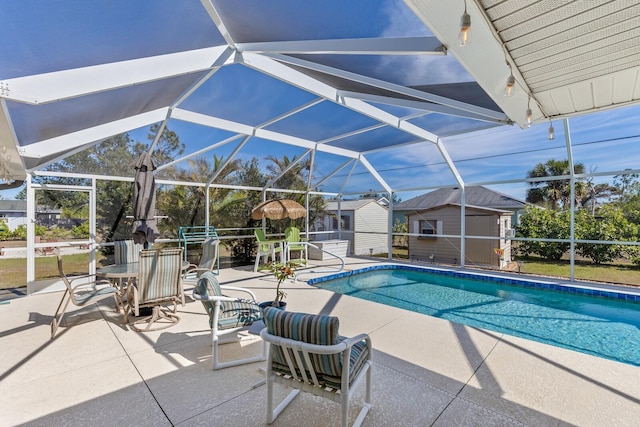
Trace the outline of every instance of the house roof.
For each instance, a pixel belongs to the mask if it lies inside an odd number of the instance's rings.
[[[0,212],[26,212],[27,208],[27,200],[0,200]]]
[[[469,205],[465,205],[465,209],[476,210],[493,213],[503,215],[511,215],[513,212],[509,210],[501,209],[490,208],[479,206]],[[413,214],[420,215],[426,212],[441,209],[447,207],[461,207],[461,204],[455,203],[444,203],[446,204],[436,206],[418,211],[415,211]]]
[[[362,207],[371,203],[375,203],[387,210],[387,207],[377,202],[380,199],[358,199],[356,200],[345,200],[340,203],[340,211],[354,211],[359,209]],[[333,211],[338,211],[338,201],[329,201],[326,210]]]
[[[465,205],[487,208],[502,209],[521,209],[526,206],[526,202],[482,186],[470,186],[465,188]],[[394,211],[423,210],[447,204],[461,204],[461,188],[441,188],[425,194],[421,195],[400,203],[394,206]]]

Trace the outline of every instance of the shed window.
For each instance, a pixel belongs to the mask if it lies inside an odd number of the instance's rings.
[[[418,234],[429,237],[432,236],[435,238],[435,236],[442,233],[442,221],[428,219],[430,220],[424,220],[414,221],[414,234]]]
[[[350,216],[346,215],[342,215],[341,218],[341,225],[340,229],[343,230],[351,230],[350,221]],[[336,230],[338,229],[338,225],[337,218],[333,218],[333,229]]]

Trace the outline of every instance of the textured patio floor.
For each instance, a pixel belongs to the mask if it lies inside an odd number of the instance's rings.
[[[49,323],[62,294],[50,293],[13,299],[0,307],[0,425],[61,425],[78,426],[95,425],[180,426],[203,425],[230,426],[260,426],[265,424],[266,387],[251,387],[262,378],[261,362],[212,372],[209,321],[201,304],[190,299],[185,308],[179,308],[181,323],[169,329],[147,333],[135,333],[122,325],[122,316],[116,314],[111,301],[81,309],[71,306],[57,337],[51,341]],[[303,282],[286,283],[288,310],[330,314],[340,317],[340,333],[348,336],[363,332],[370,333],[374,348],[373,392],[374,406],[365,420],[365,426],[500,426],[515,425],[540,426],[578,425],[583,426],[637,426],[640,422],[640,368],[458,324],[310,287]],[[330,426],[339,424],[339,405],[302,394],[277,419],[274,426]],[[275,282],[271,277],[244,269],[223,269],[220,282],[252,288],[260,299],[271,299]],[[260,340],[248,343],[224,345],[221,359],[262,350]],[[352,403],[350,423],[354,420],[362,400],[362,389]],[[364,267],[370,261],[352,258],[348,260],[348,268]],[[275,389],[284,397],[285,389]]]

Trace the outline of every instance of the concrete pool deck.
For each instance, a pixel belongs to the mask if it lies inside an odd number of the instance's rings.
[[[185,307],[179,307],[180,323],[163,331],[137,333],[122,325],[122,315],[115,313],[111,300],[83,309],[71,306],[57,337],[51,341],[49,323],[62,294],[58,292],[11,299],[9,303],[0,305],[0,425],[115,425],[266,425],[266,387],[251,387],[262,378],[261,362],[212,372],[209,321],[201,304],[189,298]],[[288,281],[285,286],[289,311],[332,314],[340,318],[340,333],[347,336],[368,332],[374,345],[373,406],[363,426],[446,426],[459,425],[496,426],[515,425],[538,426],[578,425],[585,426],[637,426],[640,419],[640,368],[494,332],[478,329],[343,295]],[[302,394],[276,419],[275,426],[327,426],[339,423],[339,405]],[[271,276],[252,272],[251,267],[222,269],[220,282],[253,289],[260,300],[272,298],[275,282]],[[221,359],[261,351],[260,341],[223,345]],[[347,268],[354,269],[373,264],[369,259],[347,258]],[[363,397],[361,388],[352,403],[350,423],[354,419]],[[305,274],[302,281],[315,275]]]

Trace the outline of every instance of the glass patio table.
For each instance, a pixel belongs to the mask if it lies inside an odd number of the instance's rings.
[[[120,291],[120,305],[122,305],[126,299],[125,289],[130,280],[134,280],[138,277],[139,267],[139,262],[133,262],[131,263],[126,263],[110,265],[96,269],[96,276],[108,279],[113,279],[117,282],[118,288]],[[150,315],[152,308],[145,308],[140,311],[140,315]],[[191,264],[187,261],[183,260],[181,266],[182,272]],[[181,291],[184,300],[184,291],[182,288]]]
[[[96,269],[96,276],[108,279],[117,279],[121,291],[123,291],[124,283],[126,281],[137,278],[139,270],[139,262],[133,262],[131,263],[126,263],[110,265]],[[181,267],[183,271],[191,264],[183,259]]]

